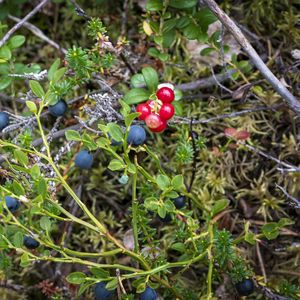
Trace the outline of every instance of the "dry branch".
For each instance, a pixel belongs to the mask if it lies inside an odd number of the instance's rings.
[[[217,4],[214,0],[202,0],[217,17],[238,42],[249,56],[252,61],[257,68],[262,74],[265,78],[272,86],[277,93],[282,96],[282,97],[293,111],[300,117],[300,103],[272,72],[266,65],[249,42],[244,35],[238,26],[234,22]]]
[[[14,33],[16,31],[23,26],[23,24],[38,12],[49,0],[43,0],[29,13],[13,27],[8,31],[0,41],[0,47],[2,47],[9,39]]]

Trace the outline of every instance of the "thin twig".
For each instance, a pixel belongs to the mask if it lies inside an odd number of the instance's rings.
[[[184,91],[194,90],[204,88],[208,88],[216,85],[216,80],[220,83],[225,81],[229,79],[237,70],[235,69],[231,69],[226,72],[222,74],[218,74],[214,76],[211,76],[207,78],[202,79],[187,83],[180,84],[175,87],[179,89],[181,90]]]
[[[275,184],[276,187],[281,190],[286,197],[293,202],[293,205],[291,205],[295,208],[300,208],[300,201],[294,197],[289,194],[283,187],[277,184]]]
[[[13,27],[8,31],[0,41],[0,48],[5,44],[14,33],[15,32],[20,28],[22,27],[24,23],[37,13],[42,7],[46,5],[49,0],[43,0],[29,13]]]
[[[282,97],[293,111],[300,115],[300,103],[280,81],[272,72],[266,65],[249,42],[244,35],[238,26],[234,22],[217,4],[214,0],[202,0],[218,18],[231,33],[238,42],[249,56],[252,61],[257,68],[271,85],[278,94],[282,96]]]
[[[42,40],[46,42],[53,47],[58,50],[64,54],[68,53],[66,49],[62,47],[54,41],[46,36],[39,28],[28,22],[24,22],[23,25],[23,26],[29,30],[35,35]],[[16,22],[20,22],[22,20],[12,15],[8,15],[8,18]]]
[[[255,112],[263,111],[268,110],[275,110],[279,108],[282,104],[278,105],[276,105],[268,107],[265,106],[261,107],[253,108],[231,113],[220,115],[213,117],[205,119],[195,120],[193,120],[193,125],[198,124],[204,124],[227,118],[232,118],[243,115]],[[171,121],[168,123],[181,124],[189,124],[191,119],[178,117],[173,120],[175,121]]]
[[[297,167],[288,163],[286,163],[264,152],[250,145],[243,142],[240,142],[242,145],[254,152],[277,163],[278,164],[285,167],[289,169],[298,170],[296,171],[300,172],[300,167]]]

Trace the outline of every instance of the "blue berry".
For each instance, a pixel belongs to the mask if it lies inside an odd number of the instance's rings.
[[[30,236],[25,236],[23,240],[23,243],[26,248],[31,249],[35,249],[39,247],[40,245],[41,244]]]
[[[112,138],[111,137],[109,133],[108,132],[108,136],[111,140],[111,145],[114,146],[118,146],[122,144],[122,141],[117,141]]]
[[[6,127],[8,126],[9,122],[9,115],[5,112],[0,112],[0,130],[2,130]]]
[[[157,298],[157,294],[155,290],[148,286],[147,286],[145,290],[140,296],[140,300],[156,300]]]
[[[247,296],[253,293],[254,289],[254,284],[252,280],[250,279],[243,279],[243,280],[237,283],[236,284],[235,286],[238,293],[242,296]]]
[[[112,298],[114,294],[114,291],[108,290],[106,288],[106,283],[102,282],[95,284],[95,289],[94,291],[96,300],[108,300]]]
[[[140,126],[136,125],[132,125],[130,128],[128,135],[127,142],[132,145],[135,146],[141,145],[145,143],[146,139],[146,132],[144,128]]]
[[[172,221],[172,218],[170,214],[168,212],[164,218],[159,217],[162,222],[164,223],[168,223]]]
[[[179,209],[183,208],[186,204],[186,200],[185,196],[180,196],[171,200],[173,201],[173,202],[176,208]]]
[[[67,110],[67,103],[63,100],[59,100],[56,104],[52,105],[51,104],[48,108],[50,114],[55,117],[63,116]]]
[[[93,161],[93,155],[86,150],[82,150],[76,155],[75,160],[75,165],[80,168],[83,169],[89,169],[92,167]]]
[[[21,205],[21,204],[18,200],[14,198],[9,196],[5,196],[5,199],[6,205],[9,211],[12,213],[16,212]]]

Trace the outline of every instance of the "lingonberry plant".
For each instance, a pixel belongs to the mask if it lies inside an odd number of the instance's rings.
[[[147,53],[155,59],[152,63],[140,64],[136,73],[130,61],[128,41],[122,36],[118,38],[108,30],[100,19],[89,17],[76,3],[76,10],[87,23],[87,42],[64,50],[65,59],[54,59],[42,74],[25,70],[21,71],[26,93],[22,95],[20,104],[0,113],[1,184],[0,189],[0,269],[13,278],[16,274],[12,261],[28,272],[37,265],[47,263],[47,268],[53,268],[52,281],[44,280],[37,285],[50,299],[143,300],[169,299],[192,300],[229,299],[227,295],[259,298],[261,291],[274,295],[276,291],[296,300],[299,293],[298,286],[286,281],[270,284],[272,290],[266,287],[267,280],[258,275],[256,263],[251,260],[246,250],[256,251],[261,269],[265,271],[260,248],[283,234],[298,237],[296,233],[286,228],[294,223],[271,196],[268,188],[258,178],[253,180],[250,191],[244,189],[244,183],[258,172],[257,166],[250,165],[251,175],[241,167],[247,164],[246,158],[236,166],[233,156],[239,161],[242,151],[254,148],[256,141],[250,131],[260,135],[258,124],[234,119],[230,127],[222,123],[217,131],[211,127],[204,129],[204,125],[212,120],[227,119],[228,115],[221,118],[214,115],[227,108],[226,100],[219,99],[220,107],[215,106],[216,98],[189,104],[183,102],[183,94],[178,87],[182,74],[187,71],[176,57],[187,51],[181,42],[183,38],[210,43],[202,55],[219,50],[226,51],[219,40],[221,33],[208,35],[208,27],[217,20],[208,8],[200,8],[196,0],[149,0],[141,17],[149,48]],[[21,81],[15,83],[7,73],[7,65],[14,71],[16,66],[11,53],[25,42],[25,38],[15,34],[0,49],[0,83],[0,90],[11,88],[13,96]],[[265,221],[252,222],[247,201],[239,208],[237,198],[256,199],[262,196]],[[229,67],[235,70],[246,83],[246,91],[251,86],[244,74],[250,71],[249,64],[234,56]],[[208,111],[214,116],[207,120],[193,120]],[[268,206],[283,213],[278,216],[271,215]],[[239,189],[232,177],[233,172],[241,183]],[[124,1],[124,14],[130,5],[132,1]],[[64,289],[54,286],[54,282],[62,282]],[[121,21],[126,28],[126,15]],[[257,154],[270,157],[257,149]],[[229,90],[231,99],[237,96]],[[266,97],[268,101],[276,101],[271,97]],[[71,266],[62,270],[61,265]],[[70,294],[63,295],[66,288]]]

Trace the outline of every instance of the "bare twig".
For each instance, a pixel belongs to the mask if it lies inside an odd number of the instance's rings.
[[[275,184],[276,187],[281,190],[286,197],[290,200],[292,201],[292,206],[295,208],[300,208],[300,201],[294,197],[289,194],[283,187],[277,184]]]
[[[65,54],[67,53],[67,50],[62,47],[54,41],[47,37],[39,28],[28,22],[24,22],[23,25],[26,28],[31,31],[31,32],[42,40],[46,42],[53,47],[58,50]],[[22,20],[12,15],[8,15],[9,19],[10,19],[16,22],[20,22]]]
[[[49,0],[42,0],[37,6],[13,27],[8,31],[0,41],[0,47],[2,47],[16,31],[23,26],[23,24],[38,12],[42,7],[46,5]]]
[[[254,64],[257,68],[271,85],[278,94],[282,96],[282,97],[293,111],[300,115],[300,103],[278,79],[271,71],[266,65],[249,42],[244,35],[240,29],[233,21],[217,4],[214,0],[204,0],[203,2],[207,4],[210,9],[218,18],[231,33],[243,48],[249,56]]]
[[[216,80],[220,83],[225,81],[229,79],[233,73],[234,74],[236,71],[236,69],[231,69],[229,70],[223,74],[218,74],[214,76],[211,76],[207,78],[202,79],[187,83],[180,84],[175,87],[183,91],[195,90],[198,89],[211,87],[216,85]]]
[[[286,163],[264,152],[250,145],[243,142],[240,142],[241,144],[250,150],[258,154],[275,162],[280,165],[285,167],[289,169],[286,171],[293,170],[298,170],[296,171],[300,172],[300,167],[297,167],[288,163]]]
[[[268,107],[264,106],[262,107],[253,108],[231,113],[220,115],[213,117],[205,119],[195,120],[193,120],[193,124],[204,124],[227,118],[232,118],[243,115],[251,113],[256,112],[267,110],[274,110],[278,109],[281,105],[280,103],[280,105],[276,105]],[[170,123],[179,124],[189,124],[191,119],[178,117],[172,121],[168,122]]]

